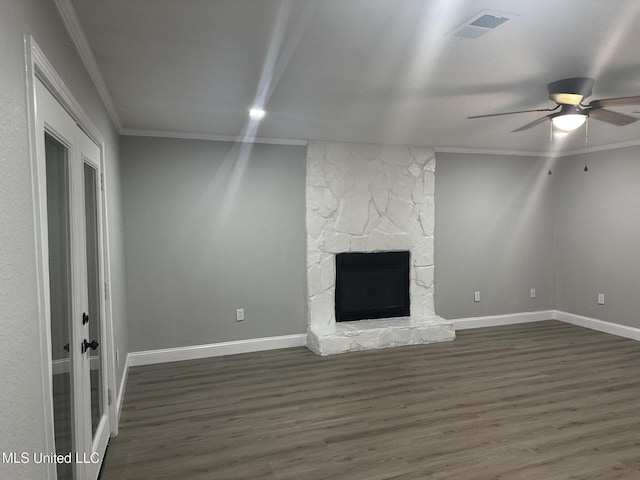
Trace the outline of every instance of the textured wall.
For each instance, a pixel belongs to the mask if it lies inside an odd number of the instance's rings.
[[[335,253],[407,250],[411,251],[410,287],[412,317],[429,317],[434,315],[433,292],[433,250],[435,159],[433,151],[429,149],[361,144],[310,142],[307,155],[307,252],[309,320],[311,328],[322,330],[335,324]]]
[[[42,451],[44,447],[43,400],[41,354],[37,348],[39,331],[33,215],[27,124],[27,105],[25,87],[24,34],[31,33],[77,99],[105,137],[107,152],[107,173],[110,177],[111,242],[113,247],[114,285],[113,298],[118,344],[124,354],[127,350],[126,339],[122,336],[126,326],[124,291],[119,288],[124,285],[124,277],[120,276],[123,260],[118,193],[118,137],[98,96],[50,0],[4,0],[1,7],[0,22],[0,86],[0,218],[0,371],[0,433],[0,451]],[[0,478],[23,479],[44,478],[44,465],[4,465],[0,466]]]
[[[304,333],[306,315],[305,292],[305,239],[304,206],[305,147],[137,137],[123,137],[122,142],[129,310],[130,344],[133,351],[214,343],[235,340]],[[236,308],[245,308],[245,321],[236,323]]]
[[[554,309],[553,201],[552,194],[553,188],[559,188],[557,175],[547,175],[549,165],[546,159],[519,156],[437,153],[438,171],[436,188],[435,257],[436,309],[439,316],[449,319]],[[478,303],[474,302],[474,291],[480,291],[482,300]],[[535,288],[537,296],[533,300],[529,295],[531,288]]]

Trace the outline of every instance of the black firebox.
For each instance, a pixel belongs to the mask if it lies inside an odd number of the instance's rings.
[[[336,321],[345,321],[406,316],[410,316],[409,270],[410,254],[407,250],[394,252],[363,253],[342,253],[336,255],[336,276],[335,309]]]

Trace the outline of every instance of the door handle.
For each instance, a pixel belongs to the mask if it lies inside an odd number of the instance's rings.
[[[89,342],[85,339],[84,338],[82,349],[82,353],[84,353],[90,349],[95,350],[98,348],[99,344],[96,340],[91,340],[93,341]]]

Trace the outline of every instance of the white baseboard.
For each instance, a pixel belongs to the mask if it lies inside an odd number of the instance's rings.
[[[616,335],[622,337],[640,341],[640,329],[636,328],[596,319],[579,315],[561,311],[555,311],[554,319],[567,323],[595,330],[605,333]]]
[[[130,353],[126,358],[122,376],[117,396],[116,405],[117,424],[119,424],[123,403],[128,375],[130,363]]]
[[[477,317],[473,317],[449,320],[454,324],[455,329],[458,330],[525,323],[549,320],[556,320],[582,327],[635,340],[640,342],[640,329],[566,312],[555,310],[545,310],[547,311],[527,312],[501,315]]]
[[[463,318],[450,320],[452,321],[456,330],[507,325],[534,322],[554,319],[555,310],[547,310],[545,311],[527,312],[499,315]]]
[[[306,346],[306,334],[289,335],[233,341],[211,344],[134,352],[128,355],[127,359],[130,366],[137,366],[196,359],[243,353],[302,346]]]
[[[71,369],[71,358],[66,358],[64,359],[52,360],[51,365],[52,363],[52,375],[56,375],[70,373]]]
[[[68,356],[67,358],[55,360],[52,360],[52,374],[55,375],[70,373],[71,371],[71,360]],[[100,367],[100,356],[90,356],[90,370],[98,370]]]

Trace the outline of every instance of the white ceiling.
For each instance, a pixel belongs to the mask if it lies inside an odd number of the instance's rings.
[[[550,132],[546,123],[519,134],[510,131],[544,114],[531,113],[487,119],[466,120],[471,115],[554,106],[547,99],[546,83],[568,77],[589,76],[597,79],[591,99],[640,95],[640,0],[126,0],[72,0],[126,132],[134,130],[234,136],[248,131],[262,137],[289,139],[314,139],[463,148],[548,152]],[[450,32],[483,9],[515,14],[515,18],[476,40],[456,38]],[[640,141],[640,121],[624,128],[593,121],[589,128],[589,147]],[[268,114],[253,133],[246,113],[254,102],[263,103]],[[584,128],[553,146],[573,150],[585,147]],[[624,107],[613,109],[628,114],[640,107]]]

